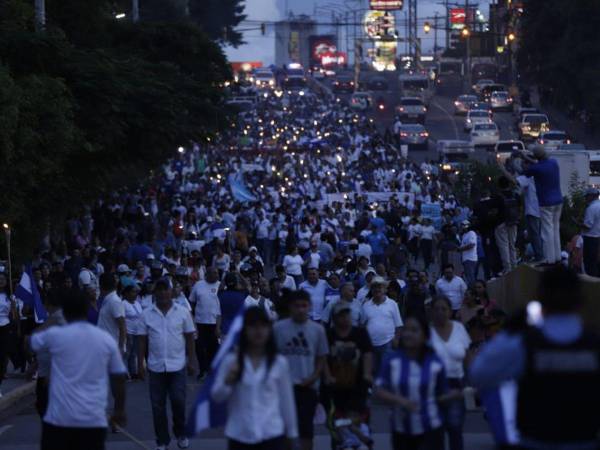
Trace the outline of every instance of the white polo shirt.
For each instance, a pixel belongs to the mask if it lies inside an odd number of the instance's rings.
[[[377,304],[370,300],[364,303],[362,307],[361,319],[367,330],[372,342],[373,346],[379,347],[388,343],[395,337],[396,328],[403,327],[403,322],[399,310],[398,304],[387,297],[382,303]]]
[[[184,369],[186,362],[186,350],[184,334],[195,333],[195,328],[191,316],[186,308],[173,303],[166,315],[161,312],[155,304],[143,312],[139,333],[148,337],[148,369],[153,372],[174,372]]]
[[[220,304],[218,297],[218,293],[220,282],[209,283],[205,280],[200,280],[193,286],[189,301],[193,304],[195,304],[195,314],[194,321],[199,324],[208,324],[212,325],[216,324],[217,318],[221,315]]]
[[[462,252],[462,261],[471,261],[476,262],[478,261],[477,248],[477,236],[474,230],[470,230],[462,235],[461,242],[461,246],[473,245],[475,246],[470,249]]]
[[[44,351],[50,354],[51,366],[50,373],[49,402],[43,421],[55,426],[85,428],[107,427],[107,419],[106,412],[108,396],[109,374],[125,374],[126,370],[116,343],[112,337],[105,331],[85,321],[78,321],[58,327],[53,327],[33,335],[31,339],[31,346],[34,351]]]
[[[446,296],[450,302],[454,311],[460,309],[467,287],[467,286],[463,279],[455,275],[450,282],[443,277],[438,280],[435,285],[437,293]]]

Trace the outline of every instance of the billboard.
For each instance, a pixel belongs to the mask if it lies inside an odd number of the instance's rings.
[[[395,64],[397,44],[395,40],[390,40],[388,41],[375,41],[375,46],[372,66],[378,71],[392,71],[396,70],[396,64]]]
[[[234,61],[230,63],[234,73],[243,72],[248,72],[256,68],[262,67],[263,65],[261,61]]]
[[[375,10],[386,11],[399,10],[403,8],[403,0],[369,0],[369,5],[370,9]]]
[[[313,67],[321,65],[322,63],[323,56],[337,53],[336,39],[334,35],[313,35],[309,37],[309,56],[310,66]]]
[[[373,10],[366,13],[363,22],[365,34],[372,39],[379,39],[388,36],[394,36],[395,32],[395,16],[385,11]]]
[[[450,11],[450,27],[453,29],[460,29],[464,28],[466,21],[466,12],[465,8],[452,8],[448,11]]]
[[[290,61],[295,62],[300,62],[300,37],[298,31],[291,31],[289,40],[288,53]]]

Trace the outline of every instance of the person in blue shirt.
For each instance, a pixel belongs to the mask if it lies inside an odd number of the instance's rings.
[[[377,227],[374,223],[371,228],[371,233],[367,237],[367,242],[371,247],[372,251],[371,260],[374,265],[381,263],[385,263],[385,250],[389,242],[388,238],[382,230],[377,228]]]
[[[425,318],[419,314],[406,317],[402,333],[401,348],[387,356],[383,363],[375,383],[375,395],[392,406],[392,450],[439,450],[444,448],[443,420],[441,414],[442,404],[461,395],[459,392],[451,392],[448,388],[445,369],[443,363],[428,344],[430,337],[430,328]]]
[[[524,175],[533,177],[535,184],[538,201],[540,207],[541,225],[541,235],[543,243],[544,261],[550,264],[561,262],[560,222],[563,200],[563,196],[560,185],[560,170],[556,159],[549,158],[543,146],[537,145],[533,151],[534,159],[529,158],[523,154],[524,164]]]
[[[516,406],[517,428],[521,436],[518,448],[533,449],[599,449],[598,434],[600,430],[600,415],[596,412],[600,399],[600,337],[584,329],[583,321],[579,312],[583,302],[581,281],[573,270],[557,265],[542,273],[538,289],[542,310],[541,325],[524,327],[516,332],[503,331],[482,348],[470,367],[470,381],[476,388],[484,390],[497,389],[511,381],[516,381],[518,386]]]

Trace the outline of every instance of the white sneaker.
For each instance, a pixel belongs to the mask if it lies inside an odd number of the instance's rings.
[[[181,437],[177,439],[177,444],[180,449],[185,449],[189,447],[189,439],[186,437]]]

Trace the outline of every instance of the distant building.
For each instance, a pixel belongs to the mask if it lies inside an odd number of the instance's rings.
[[[291,15],[287,20],[281,21],[275,23],[275,64],[279,66],[292,62],[298,62],[308,69],[310,62],[310,48],[309,37],[315,33],[316,24],[309,16],[303,15],[295,16]]]

